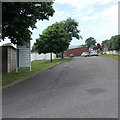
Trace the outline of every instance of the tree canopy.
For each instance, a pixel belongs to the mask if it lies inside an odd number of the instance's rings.
[[[42,53],[59,53],[63,51],[65,50],[63,49],[67,49],[68,44],[69,46],[69,42],[67,42],[65,38],[66,38],[67,34],[64,30],[57,21],[56,23],[52,24],[52,25],[47,27],[43,32],[41,36],[40,34],[38,39],[36,39],[36,43],[35,43],[33,48],[37,50],[39,54]]]
[[[85,42],[88,47],[89,48],[95,46],[96,41],[93,37],[89,37],[88,40],[87,38]]]
[[[36,41],[36,42],[33,47],[34,51],[36,49],[40,55],[40,53],[47,53],[51,52],[56,53],[62,53],[66,50],[67,50],[72,39],[72,37],[76,37],[78,39],[80,38],[79,34],[79,30],[77,30],[78,22],[77,22],[73,19],[69,18],[65,20],[60,22],[57,22],[46,28]]]
[[[61,26],[62,28],[63,26],[63,28],[67,33],[67,39],[70,43],[73,37],[77,38],[75,39],[80,39],[81,37],[81,39],[83,38],[79,35],[80,31],[81,30],[78,30],[79,23],[74,19],[70,18],[67,18],[67,19],[60,22]]]
[[[104,47],[107,47],[109,51],[113,50],[111,51],[116,50],[120,50],[120,35],[115,35],[113,36],[109,39],[102,41],[102,47],[104,50]]]
[[[108,49],[111,50],[119,50],[120,48],[120,35],[115,35],[114,37],[113,35],[109,41],[109,44]]]
[[[82,38],[81,39],[83,38],[79,35],[80,31],[81,30],[78,30],[79,23],[74,19],[70,18],[67,18],[67,19],[60,22],[61,27],[65,30],[64,31],[68,32],[67,33],[67,35],[65,39],[70,45],[70,41],[71,42],[73,37],[77,39],[78,39]],[[63,58],[63,53],[62,51],[61,57]],[[68,44],[67,49],[69,46]],[[66,50],[65,48],[64,50]]]
[[[13,44],[18,44],[22,45],[24,41],[29,41],[31,38],[32,31],[31,33],[30,28],[34,29],[35,28],[36,28],[35,24],[37,21],[38,20],[45,20],[43,19],[49,20],[49,17],[54,15],[52,14],[55,12],[52,6],[53,4],[53,2],[3,2],[2,5],[2,23],[3,21],[2,28],[2,38],[4,41],[5,37],[8,37],[10,39]]]
[[[106,40],[102,41],[101,45],[103,46],[101,47],[108,47],[109,45],[109,40]]]

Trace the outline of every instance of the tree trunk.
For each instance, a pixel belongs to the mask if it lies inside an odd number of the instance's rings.
[[[64,54],[62,51],[61,55],[61,59],[65,58],[64,57],[63,54]]]
[[[50,54],[50,60],[52,63],[52,51]]]

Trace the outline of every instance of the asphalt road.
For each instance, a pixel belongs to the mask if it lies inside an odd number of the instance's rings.
[[[65,62],[49,69],[43,71],[38,75],[28,80],[18,84],[13,87],[3,90],[3,118],[117,118],[118,116],[118,63],[112,59],[110,59],[98,56],[99,57],[74,58],[70,61]]]

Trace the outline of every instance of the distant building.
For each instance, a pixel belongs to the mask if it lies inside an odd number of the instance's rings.
[[[71,53],[72,54],[75,56],[79,56],[83,53],[81,52],[88,52],[88,48],[86,47],[82,47],[80,48],[76,48],[70,49],[64,52],[64,57],[69,57]]]

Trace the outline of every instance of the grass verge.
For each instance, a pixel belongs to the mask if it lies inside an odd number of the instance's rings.
[[[29,71],[29,68],[23,67],[25,68],[19,68],[19,72],[17,74],[15,71],[8,73],[2,75],[2,86],[4,86],[14,82],[15,81],[29,76],[33,75],[38,72],[45,69],[46,68],[47,68],[56,64],[63,61],[69,60],[71,58],[65,58],[63,59],[54,59],[53,62],[51,62],[48,60],[33,61],[31,64],[32,68],[32,71]]]
[[[109,57],[107,58],[112,58],[120,62],[120,55],[112,54],[105,54],[104,55],[100,55],[100,56]]]

